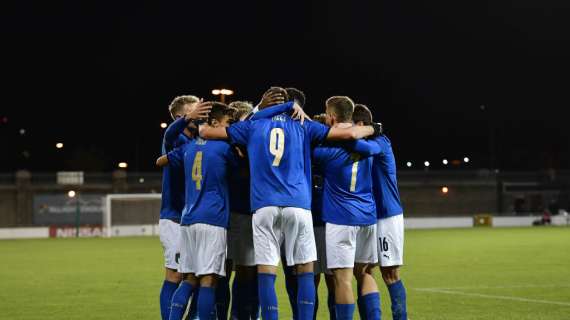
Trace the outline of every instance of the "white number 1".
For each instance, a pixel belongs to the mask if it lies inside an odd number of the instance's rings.
[[[357,174],[358,168],[358,164],[360,159],[360,155],[355,153],[354,153],[352,154],[351,155],[351,160],[353,161],[352,170],[351,182],[350,187],[350,191],[353,192],[355,191],[356,187]]]
[[[270,135],[270,142],[269,149],[271,154],[275,156],[272,166],[279,166],[281,160],[284,152],[285,141],[284,138],[284,132],[282,128],[272,128]]]

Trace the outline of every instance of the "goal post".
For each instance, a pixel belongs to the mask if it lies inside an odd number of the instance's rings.
[[[136,235],[143,235],[147,234],[150,228],[152,234],[156,233],[152,230],[157,227],[159,221],[161,193],[143,193],[141,194],[107,194],[103,199],[103,215],[102,219],[103,235],[105,237]]]

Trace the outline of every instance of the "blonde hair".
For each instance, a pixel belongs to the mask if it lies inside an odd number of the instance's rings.
[[[191,95],[183,95],[175,97],[168,107],[170,115],[171,115],[172,119],[175,119],[175,114],[180,112],[186,104],[190,104],[195,103],[199,101],[199,98],[195,96]]]
[[[253,108],[253,104],[247,101],[234,101],[229,104],[229,107],[237,109],[234,116],[236,120],[240,120],[243,116],[248,114],[252,112]]]

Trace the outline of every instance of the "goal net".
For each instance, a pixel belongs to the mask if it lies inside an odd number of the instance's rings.
[[[158,226],[161,204],[161,194],[151,193],[146,194],[108,194],[103,199],[103,220],[103,237],[128,236],[158,235]]]

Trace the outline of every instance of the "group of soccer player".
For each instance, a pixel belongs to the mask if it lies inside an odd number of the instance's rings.
[[[270,87],[255,108],[248,102],[237,101],[229,104],[203,101],[194,96],[178,96],[168,108],[174,121],[167,127],[163,140],[162,156],[156,161],[163,169],[162,205],[159,225],[165,260],[165,278],[160,294],[161,319],[182,319],[190,302],[187,319],[229,319],[259,319],[279,319],[275,284],[279,261],[283,266],[288,294],[294,319],[315,320],[319,301],[317,291],[323,273],[328,291],[327,303],[331,319],[353,319],[356,301],[361,319],[381,319],[380,296],[372,270],[378,265],[390,294],[393,319],[407,319],[406,292],[398,271],[403,262],[404,224],[396,177],[396,166],[390,141],[382,132],[382,126],[374,122],[370,110],[345,96],[333,96],[326,101],[324,113],[310,119],[303,110],[306,95],[294,88]],[[357,283],[357,300],[353,295],[353,276]],[[229,280],[233,269],[236,273],[230,290]]]

